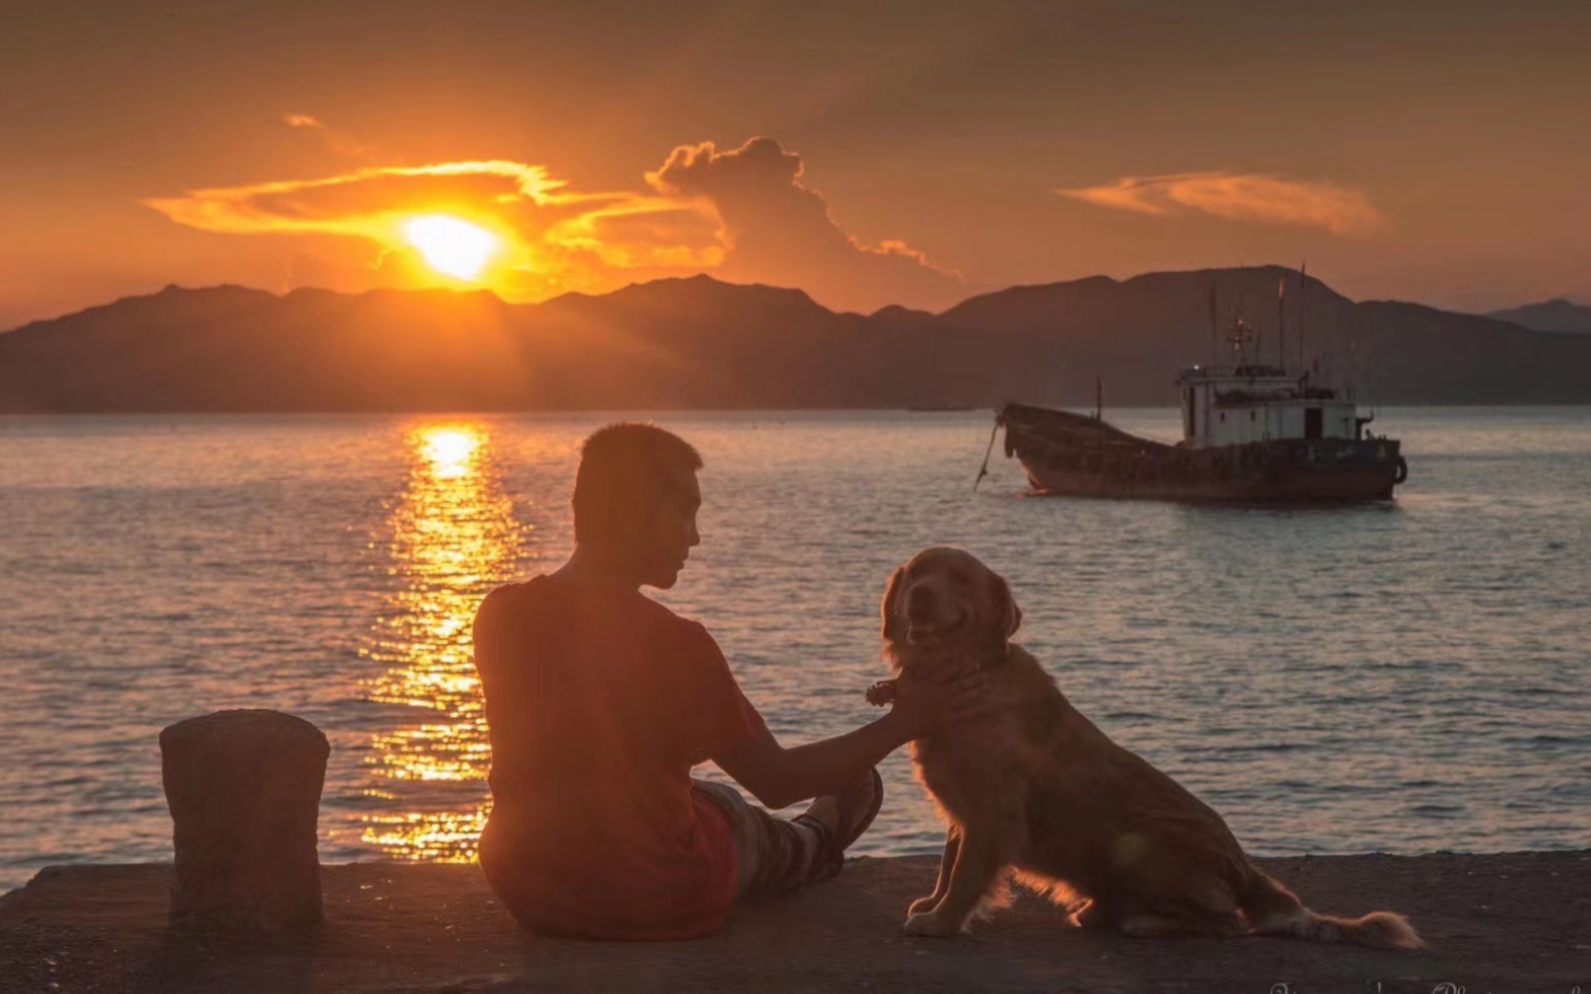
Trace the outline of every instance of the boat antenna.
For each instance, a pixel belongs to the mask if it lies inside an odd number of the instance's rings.
[[[1301,261],[1300,272],[1300,288],[1298,296],[1298,306],[1299,316],[1298,320],[1299,358],[1299,364],[1301,368],[1305,366],[1304,330],[1305,325],[1304,320],[1305,312],[1304,308],[1305,294],[1307,290],[1307,261]]]
[[[1216,287],[1215,280],[1212,278],[1209,288],[1209,317],[1211,350],[1211,363],[1213,367],[1219,364],[1219,328]]]
[[[1279,367],[1285,374],[1285,276],[1281,276],[1278,283],[1278,353]]]
[[[1096,395],[1095,420],[1102,421],[1103,398],[1103,393],[1102,376],[1096,371]]]
[[[1262,361],[1262,339],[1259,329],[1243,321],[1247,334],[1248,341],[1245,345],[1244,361],[1257,363]],[[1240,322],[1246,313],[1241,304],[1238,311]],[[1252,351],[1247,351],[1250,347]]]
[[[1234,308],[1234,313],[1231,333],[1228,337],[1232,350],[1234,369],[1243,365],[1247,362],[1246,345],[1252,331],[1243,318],[1241,300]]]

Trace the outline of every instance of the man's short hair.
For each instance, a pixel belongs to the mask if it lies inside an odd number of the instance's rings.
[[[676,435],[653,424],[641,422],[620,422],[603,427],[584,440],[572,498],[575,541],[593,544],[631,539],[654,511],[680,474],[701,469],[704,462],[695,448]]]

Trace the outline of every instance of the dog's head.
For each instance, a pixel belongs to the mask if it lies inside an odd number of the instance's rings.
[[[1005,580],[968,552],[959,549],[939,547],[921,551],[891,575],[881,606],[883,637],[893,653],[905,647],[978,651],[1004,648],[1019,627],[1022,615]]]

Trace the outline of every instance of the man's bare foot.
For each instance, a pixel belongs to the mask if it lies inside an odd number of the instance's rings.
[[[871,773],[850,789],[840,794],[822,796],[813,800],[803,814],[823,824],[829,836],[837,840],[845,839],[850,833],[843,830],[847,827],[842,824],[842,802],[849,811],[866,811],[871,805],[873,789],[873,779]]]
[[[872,823],[882,804],[882,781],[876,770],[869,770],[868,774],[853,787],[839,794],[817,797],[796,820],[815,824],[824,838],[828,860],[836,871],[843,860],[844,851],[859,838]]]

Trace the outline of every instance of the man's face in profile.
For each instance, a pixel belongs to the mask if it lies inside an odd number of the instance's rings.
[[[672,473],[663,489],[642,564],[642,583],[660,589],[668,589],[674,586],[692,548],[701,542],[696,525],[696,516],[701,503],[700,488],[694,471],[686,470]]]

